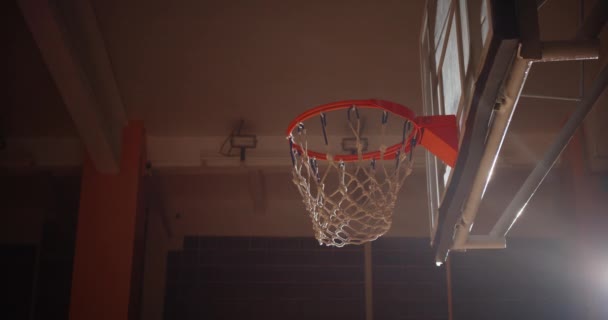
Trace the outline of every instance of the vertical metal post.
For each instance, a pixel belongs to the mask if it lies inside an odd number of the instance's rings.
[[[579,91],[578,96],[583,98],[584,94],[584,78],[585,74],[584,61],[580,61],[579,80]],[[580,31],[583,25],[584,15],[584,4],[585,0],[580,0],[579,3],[580,3],[579,10],[579,18],[578,27]]]
[[[43,239],[41,239],[36,246],[35,251],[36,249],[33,276],[31,286],[32,284],[31,292],[32,296],[30,301],[29,312],[29,319],[34,320],[36,315],[37,302],[38,298],[38,286],[40,274],[42,249],[43,243]]]
[[[445,265],[446,271],[446,281],[448,312],[448,318],[449,320],[453,320],[453,303],[452,282],[451,263],[451,259],[452,258],[448,257]]]
[[[365,320],[373,320],[373,298],[372,294],[373,290],[372,273],[372,251],[371,242],[367,242],[364,246],[364,274],[365,296]]]

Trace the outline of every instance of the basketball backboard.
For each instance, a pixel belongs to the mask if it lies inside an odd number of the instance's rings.
[[[427,154],[427,184],[429,200],[429,220],[431,241],[436,250],[436,261],[439,265],[446,259],[450,250],[483,247],[504,247],[504,237],[472,236],[468,234],[472,225],[477,209],[474,205],[468,218],[463,212],[472,198],[481,199],[508,126],[508,119],[511,115],[525,77],[525,66],[521,67],[516,63],[522,37],[518,31],[521,27],[521,17],[535,9],[535,2],[479,0],[474,1],[458,0],[429,0],[426,7],[420,41],[421,67],[424,111],[425,115],[453,114],[457,116],[459,127],[459,155],[456,165],[452,168],[444,164],[431,154]],[[509,105],[505,115],[506,121],[496,121],[496,106],[503,104],[506,96]],[[506,79],[515,72],[517,81],[512,85],[515,92],[511,95],[505,92]],[[526,22],[531,24],[530,32],[537,32],[535,11]],[[467,234],[463,239],[458,239],[459,228]],[[534,42],[527,49],[534,49]]]

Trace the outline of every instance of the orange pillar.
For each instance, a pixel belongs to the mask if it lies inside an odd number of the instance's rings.
[[[600,175],[592,173],[587,167],[585,160],[585,151],[583,145],[583,135],[580,129],[570,142],[565,155],[573,186],[573,195],[576,224],[576,234],[578,266],[577,270],[583,295],[584,313],[580,315],[580,319],[591,320],[603,320],[608,319],[608,261],[608,198],[606,192],[602,190]]]
[[[123,132],[120,172],[116,174],[102,174],[96,170],[91,160],[87,157],[83,169],[72,284],[70,310],[70,319],[75,320],[108,319],[137,319],[139,312],[139,300],[143,267],[144,215],[141,203],[142,195],[141,179],[145,160],[145,137],[142,122],[130,122]]]

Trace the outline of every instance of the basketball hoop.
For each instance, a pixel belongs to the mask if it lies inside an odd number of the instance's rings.
[[[449,165],[454,166],[457,150],[457,135],[456,118],[451,116],[416,117],[413,111],[401,105],[391,102],[379,100],[349,100],[322,105],[301,114],[290,123],[286,133],[289,142],[290,154],[293,166],[293,183],[297,186],[312,222],[315,236],[321,245],[341,247],[348,244],[360,244],[374,240],[386,233],[391,227],[393,213],[398,194],[406,177],[411,174],[413,161],[412,153],[417,145],[423,145]],[[347,110],[344,119],[354,136],[355,148],[352,154],[333,154],[327,131],[327,114],[340,110]],[[361,137],[361,119],[358,112],[362,109],[373,109],[378,111],[378,118],[380,125],[380,143],[376,150],[364,152]],[[314,151],[309,144],[309,137],[304,122],[316,116],[320,116],[325,152]],[[389,115],[396,115],[403,123],[399,141],[389,146],[385,145],[386,131]]]

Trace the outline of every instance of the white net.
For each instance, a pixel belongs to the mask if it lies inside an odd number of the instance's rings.
[[[403,143],[393,159],[385,160],[386,145],[380,145],[378,159],[373,158],[365,160],[363,156],[363,144],[360,135],[361,123],[357,116],[351,120],[349,115],[348,123],[356,140],[355,161],[344,162],[329,154],[330,147],[325,136],[327,159],[321,160],[309,155],[307,133],[302,122],[289,138],[297,147],[291,147],[293,166],[293,181],[299,191],[311,219],[316,239],[323,245],[340,247],[350,244],[360,244],[374,240],[386,233],[391,227],[392,217],[399,191],[405,179],[412,172],[412,151],[406,152],[407,143],[415,146],[414,126],[406,120],[403,131]],[[382,118],[382,139],[385,133],[387,115],[385,111]],[[325,134],[325,115],[321,114],[321,120]]]

